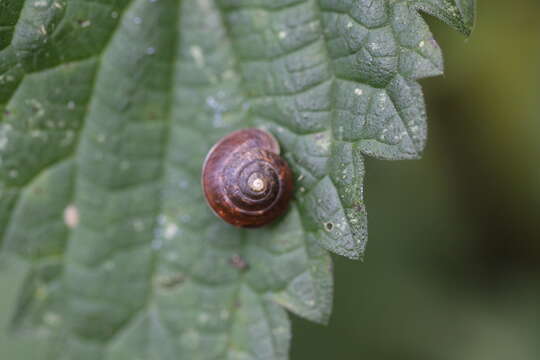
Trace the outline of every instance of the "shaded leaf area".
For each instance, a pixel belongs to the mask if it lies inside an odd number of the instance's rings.
[[[32,264],[15,312],[14,328],[37,329],[58,344],[47,357],[54,359],[287,359],[291,327],[284,308],[308,319],[324,323],[330,314],[332,291],[331,262],[326,249],[355,259],[363,254],[368,233],[362,186],[364,155],[387,159],[418,158],[427,137],[422,93],[416,79],[442,73],[442,55],[417,9],[434,14],[466,33],[472,23],[473,1],[417,1],[243,0],[15,1],[0,4],[0,240],[4,250],[17,254]],[[215,141],[232,130],[253,126],[266,128],[277,136],[296,176],[296,198],[285,218],[265,229],[246,231],[233,228],[216,219],[203,201],[199,177],[204,156]]]

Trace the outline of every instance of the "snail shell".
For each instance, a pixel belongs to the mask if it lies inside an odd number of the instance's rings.
[[[293,175],[286,161],[279,156],[279,144],[271,134],[258,129],[244,129],[229,134],[212,147],[205,160],[202,173],[202,185],[206,200],[215,214],[230,224],[241,227],[259,227],[270,223],[285,212],[291,199],[293,187]]]

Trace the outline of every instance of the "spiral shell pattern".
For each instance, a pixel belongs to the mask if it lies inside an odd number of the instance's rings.
[[[258,129],[246,129],[231,133],[219,141],[210,151],[203,166],[202,183],[205,197],[210,207],[220,218],[233,225],[243,227],[259,227],[270,223],[286,211],[292,195],[293,184],[291,171],[286,161],[279,156],[279,145],[273,136],[266,132]]]

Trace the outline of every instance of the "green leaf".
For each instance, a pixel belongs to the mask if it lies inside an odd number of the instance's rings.
[[[285,309],[321,324],[328,320],[332,301],[331,261],[326,249],[355,259],[363,255],[367,237],[367,222],[363,195],[364,155],[385,159],[410,159],[419,157],[426,140],[425,107],[418,79],[443,73],[441,53],[418,10],[435,15],[468,35],[474,21],[474,0],[421,0],[115,0],[12,0],[0,2],[0,241],[4,249],[28,261],[31,267],[14,316],[14,329],[36,329],[51,336],[56,347],[45,359],[287,359],[291,327]],[[277,223],[259,230],[241,230],[228,226],[215,217],[204,203],[199,180],[203,158],[216,140],[234,129],[255,126],[268,129],[278,138],[297,178],[295,199],[287,215]]]

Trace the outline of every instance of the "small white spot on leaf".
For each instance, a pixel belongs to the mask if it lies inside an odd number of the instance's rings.
[[[199,67],[203,67],[205,63],[204,58],[204,56],[202,50],[199,46],[194,46],[190,47],[190,53],[195,61],[196,65]]]
[[[91,21],[89,20],[82,20],[84,21],[80,21],[79,23],[82,28],[86,28],[90,26],[91,26]]]
[[[79,212],[76,206],[74,205],[70,205],[65,208],[63,216],[64,218],[64,222],[69,228],[73,229],[77,227],[79,223],[80,218],[79,217]]]
[[[174,223],[168,223],[165,228],[164,235],[165,239],[169,240],[173,238],[178,232],[178,226]]]

